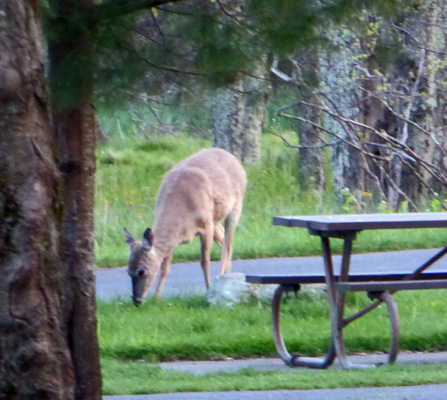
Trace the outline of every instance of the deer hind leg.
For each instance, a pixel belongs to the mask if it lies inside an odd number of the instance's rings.
[[[210,285],[210,255],[214,237],[215,229],[211,222],[200,235],[201,243],[201,266],[204,274],[207,290]]]
[[[227,217],[225,221],[225,233],[224,242],[222,250],[222,262],[221,267],[220,274],[227,273],[231,272],[231,262],[233,250],[233,239],[234,233],[239,221],[242,209],[242,202],[239,202],[232,211]]]
[[[222,248],[224,240],[224,237],[225,231],[223,227],[220,223],[215,223],[214,230],[214,241]]]
[[[161,270],[158,282],[157,288],[155,293],[155,297],[160,297],[163,289],[165,280],[169,272],[172,259],[173,255],[173,252],[164,258],[161,264]]]

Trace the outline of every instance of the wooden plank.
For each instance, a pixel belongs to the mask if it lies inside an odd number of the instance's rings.
[[[273,225],[292,227],[301,227],[316,231],[358,231],[368,229],[399,229],[422,228],[436,228],[447,227],[447,213],[443,212],[437,213],[402,213],[380,214],[330,215],[304,216],[291,216],[273,217]]]
[[[303,274],[299,275],[246,275],[246,282],[260,284],[297,284],[320,283],[325,283],[325,276],[321,274]],[[375,281],[379,282],[388,281],[400,281],[410,274],[411,272],[406,273],[370,274],[352,274],[349,278],[350,282],[368,282]],[[426,272],[417,277],[418,280],[447,280],[447,272]],[[338,278],[336,275],[336,281]]]
[[[293,276],[285,276],[255,275],[246,275],[246,282],[250,283],[263,284],[306,284],[325,283],[325,275],[315,275]]]
[[[447,289],[447,280],[416,280],[412,281],[400,281],[378,282],[345,282],[335,283],[335,289],[342,292],[359,291],[373,292],[388,291],[413,290],[434,289]]]

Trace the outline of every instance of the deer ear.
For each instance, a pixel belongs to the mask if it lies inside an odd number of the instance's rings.
[[[154,236],[151,229],[149,228],[147,228],[144,233],[142,242],[143,248],[148,250],[153,245],[154,237]]]
[[[127,227],[123,227],[125,239],[127,244],[129,244],[135,241],[134,237],[132,235],[126,228]]]

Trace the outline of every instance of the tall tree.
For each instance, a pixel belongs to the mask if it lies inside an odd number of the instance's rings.
[[[445,48],[444,31],[440,22],[447,16],[444,2],[427,1],[416,17],[409,18],[407,30],[411,31],[420,44],[414,50],[414,59],[419,60],[420,80],[419,88],[415,88],[415,110],[410,111],[408,119],[416,122],[421,129],[411,126],[411,121],[405,122],[408,133],[408,145],[418,154],[422,155],[427,162],[438,167],[442,167],[446,149],[445,145],[446,137],[444,120],[445,116],[443,102],[446,94],[442,87],[446,77],[445,72]],[[411,168],[405,164],[402,169],[403,173],[402,180],[402,189],[418,208],[426,206],[427,198],[435,196],[433,192],[442,191],[442,185],[425,169],[417,164]]]
[[[220,88],[215,91],[212,101],[212,118],[213,146],[222,148],[231,152],[241,161],[248,165],[255,165],[261,162],[261,135],[266,115],[267,101],[271,87],[269,80],[269,62],[267,57],[261,57],[254,70],[250,75],[239,76],[234,84],[229,87]]]
[[[2,50],[0,65],[0,105],[1,111],[0,150],[0,268],[2,277],[0,285],[0,398],[9,399],[41,398],[50,399],[73,399],[75,390],[74,369],[67,336],[68,332],[63,316],[64,312],[61,302],[62,286],[61,258],[59,234],[61,205],[60,200],[61,181],[56,159],[54,139],[50,118],[49,94],[45,76],[45,51],[41,34],[41,21],[38,7],[34,1],[20,0],[13,2],[0,2],[0,42]]]
[[[52,21],[53,29],[66,29],[66,34],[50,36],[49,41],[50,81],[53,98],[61,101],[53,101],[53,119],[58,158],[62,179],[62,208],[61,219],[63,290],[63,308],[69,346],[74,366],[74,374],[76,382],[75,399],[101,399],[101,379],[97,335],[96,304],[94,268],[94,190],[96,123],[95,111],[93,106],[94,92],[92,70],[94,22],[87,17],[95,8],[95,1],[84,0],[79,2],[75,1],[54,2],[52,10],[54,17]],[[72,93],[64,102],[63,89],[67,82],[71,84]],[[67,69],[74,70],[71,80],[65,76]],[[73,18],[78,15],[78,24],[73,24]]]
[[[321,108],[313,106],[318,103],[318,98],[315,93],[315,88],[319,86],[319,58],[318,49],[314,48],[309,51],[300,51],[289,61],[275,59],[271,74],[290,85],[292,82],[295,87],[294,96],[295,102],[290,106],[283,107],[277,114],[297,121],[296,125],[298,140],[298,145],[292,145],[279,133],[274,133],[284,141],[287,146],[298,148],[299,156],[299,175],[300,189],[304,191],[312,191],[322,201],[326,184],[325,167],[325,154],[322,150],[328,146],[319,133],[323,123],[323,114]],[[291,65],[287,74],[279,68],[280,63],[283,68]]]

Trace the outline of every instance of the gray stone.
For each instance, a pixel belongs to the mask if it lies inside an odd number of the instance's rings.
[[[210,287],[207,293],[207,299],[210,304],[215,305],[224,304],[230,307],[236,304],[252,300],[256,298],[256,294],[251,284],[245,282],[245,274],[241,273],[230,273],[226,274],[218,275],[211,281]]]
[[[215,276],[212,281],[206,296],[208,301],[212,305],[220,305],[224,304],[230,307],[236,304],[242,303],[254,300],[270,303],[278,286],[275,284],[252,284],[245,282],[245,274],[238,272]],[[326,285],[316,284],[314,285],[302,285],[301,293],[316,298],[320,298],[326,295]]]

